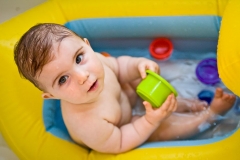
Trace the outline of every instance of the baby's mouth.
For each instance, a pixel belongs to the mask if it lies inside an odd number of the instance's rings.
[[[95,90],[97,87],[97,80],[96,80],[89,89],[88,92],[91,91]]]

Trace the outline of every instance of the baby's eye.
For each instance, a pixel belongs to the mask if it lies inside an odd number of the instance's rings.
[[[76,58],[76,63],[79,64],[82,60],[82,54],[79,54]]]
[[[64,84],[68,78],[68,76],[62,76],[59,80],[58,84],[59,82],[59,86],[60,85]]]

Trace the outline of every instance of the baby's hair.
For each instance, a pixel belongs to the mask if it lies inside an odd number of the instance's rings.
[[[54,58],[52,52],[53,43],[57,42],[61,42],[64,38],[72,36],[77,36],[81,38],[80,36],[79,36],[75,33],[64,26],[59,24],[49,23],[42,23],[34,26],[29,29],[20,39],[16,44],[14,50],[14,59],[21,77],[23,77],[27,79],[31,82],[38,88],[42,91],[44,86],[42,86],[38,83],[37,78],[40,74],[42,70],[42,68]]]

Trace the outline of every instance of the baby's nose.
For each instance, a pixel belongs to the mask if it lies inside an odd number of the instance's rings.
[[[90,75],[88,71],[82,71],[77,73],[78,75],[78,82],[80,85],[84,84],[84,82],[88,79],[89,75]]]

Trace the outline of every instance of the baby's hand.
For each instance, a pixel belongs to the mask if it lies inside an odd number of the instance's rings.
[[[146,111],[145,117],[148,122],[154,125],[157,124],[157,125],[163,120],[170,116],[172,112],[174,112],[177,108],[177,101],[174,95],[175,94],[170,94],[160,108],[152,108],[151,104],[149,102],[145,101],[143,103],[145,107]]]
[[[158,74],[160,74],[160,72],[159,65],[155,62],[151,60],[145,59],[140,59],[138,65],[138,69],[140,73],[142,79],[144,79],[146,76],[146,70],[151,70]]]

